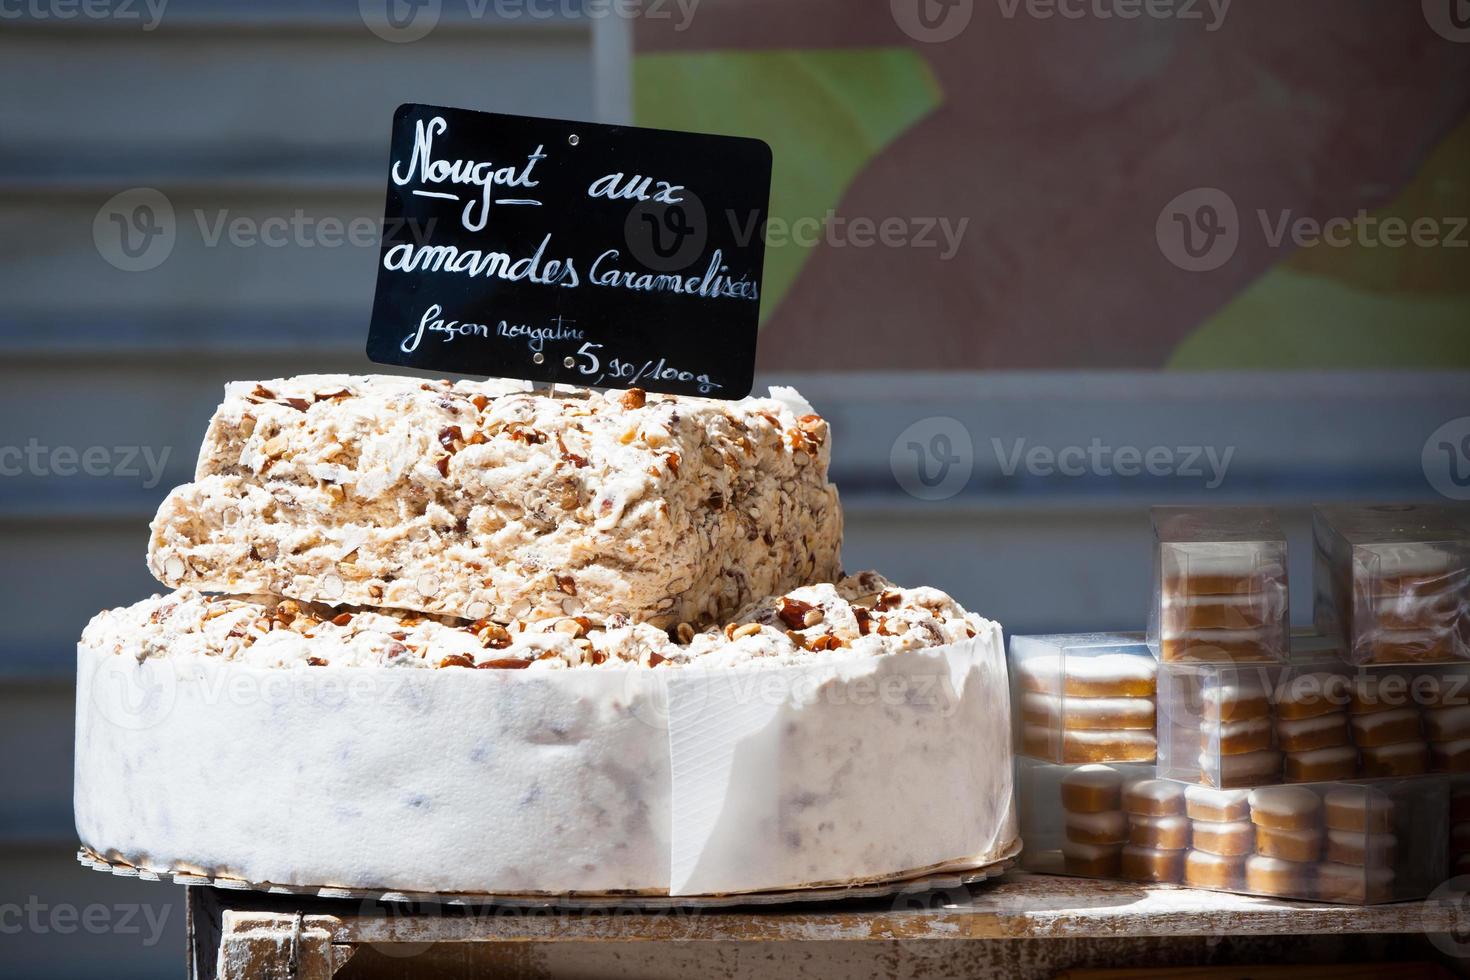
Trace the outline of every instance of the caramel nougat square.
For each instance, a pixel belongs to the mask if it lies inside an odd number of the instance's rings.
[[[165,585],[231,593],[266,593],[313,601],[415,610],[470,619],[512,620],[576,614],[595,622],[706,623],[726,618],[754,599],[839,577],[842,519],[836,490],[828,480],[828,425],[792,390],[731,402],[628,391],[550,396],[510,382],[431,382],[401,377],[305,376],[293,379],[231,384],[209,427],[193,482],[173,490],[153,522],[148,566]]]

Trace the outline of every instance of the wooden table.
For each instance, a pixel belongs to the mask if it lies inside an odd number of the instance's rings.
[[[1470,952],[1470,905],[1456,897],[1363,908],[1278,901],[1180,888],[1013,873],[991,884],[945,892],[918,892],[865,902],[707,910],[577,910],[440,906],[430,901],[413,906],[267,895],[197,886],[189,887],[191,976],[199,980],[321,979],[347,977],[554,975],[543,963],[534,969],[527,950],[579,951],[578,962],[610,961],[590,975],[618,975],[636,959],[645,965],[625,975],[654,975],[646,957],[654,946],[672,950],[670,976],[698,965],[704,975],[741,976],[723,952],[734,947],[787,950],[799,943],[808,967],[812,950],[823,945],[842,952],[849,969],[866,955],[874,958],[874,974],[940,976],[1027,975],[1016,959],[1020,943],[1032,949],[1114,948],[1116,957],[1153,955],[1128,949],[1166,948],[1194,938],[1201,949],[1227,941],[1243,948],[1265,937],[1333,937],[1320,948],[1343,947],[1347,937],[1407,936],[1444,962]],[[1045,964],[1045,955],[1028,954],[1034,975],[1050,975],[1063,964]],[[801,976],[843,975],[841,964],[833,970],[806,970]],[[1309,938],[1296,938],[1289,944],[1303,951],[1313,946]],[[715,950],[721,963],[702,967]]]

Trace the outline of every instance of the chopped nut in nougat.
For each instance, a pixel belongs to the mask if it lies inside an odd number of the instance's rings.
[[[838,577],[842,518],[835,489],[827,479],[830,444],[826,424],[795,392],[733,402],[627,392],[549,397],[512,382],[430,382],[398,377],[309,376],[295,379],[232,384],[211,423],[193,481],[172,491],[154,521],[148,564],[168,586],[237,594],[276,594],[315,602],[379,606],[501,622],[566,615],[603,623],[616,613],[663,628],[721,623],[752,600]]]

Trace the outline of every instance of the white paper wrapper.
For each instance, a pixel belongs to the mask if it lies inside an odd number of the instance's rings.
[[[627,892],[691,895],[757,891],[902,877],[928,869],[977,867],[1001,859],[1015,844],[1007,701],[999,628],[986,622],[974,640],[934,650],[872,658],[825,656],[802,666],[717,671],[624,669],[542,672],[350,668],[262,669],[200,656],[136,661],[79,647],[75,806],[79,837],[99,854],[158,872],[191,871],[263,884],[453,893],[560,894]]]
[[[673,790],[671,893],[678,895],[726,893],[758,888],[790,888],[885,878],[929,868],[972,867],[1000,859],[1017,838],[1012,792],[1009,713],[998,626],[990,624],[972,640],[946,647],[874,658],[838,657],[773,670],[754,667],[720,671],[686,669],[669,675],[669,703]]]
[[[669,773],[666,738],[644,718],[656,718],[661,695],[652,670],[627,692],[630,671],[544,673],[363,668],[265,669],[200,657],[135,660],[79,650],[75,809],[80,839],[97,851],[155,870],[195,868],[252,882],[421,891],[566,892],[649,888],[668,878]]]

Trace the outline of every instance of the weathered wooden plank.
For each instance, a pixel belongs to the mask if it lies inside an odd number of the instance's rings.
[[[1071,970],[1057,976],[1056,980],[1359,980],[1378,980],[1383,976],[1384,964],[1327,964],[1251,967],[1246,974],[1236,967],[1204,966],[1161,969],[1134,967],[1111,969],[1091,969]],[[1399,980],[1448,980],[1452,975],[1440,966],[1426,963],[1395,964],[1394,976]]]
[[[530,944],[441,944],[407,955],[393,947],[362,946],[337,980],[415,980],[427,976],[474,980],[530,978],[537,980],[681,980],[694,976],[705,980],[846,980],[859,977],[892,980],[1056,980],[1059,971],[1121,963],[1146,963],[1158,966],[1158,980],[1171,980],[1212,964],[1245,964],[1224,975],[1231,980],[1254,980],[1258,964],[1363,964],[1361,978],[1391,975],[1402,980],[1448,975],[1402,972],[1396,961],[1432,955],[1416,937],[1392,936],[1336,937],[1252,937],[1232,938],[1152,937],[1082,940],[1023,940],[953,943],[927,941],[904,943],[744,943],[607,945],[592,943]]]
[[[911,893],[880,901],[789,907],[724,910],[540,909],[441,906],[429,901],[396,913],[373,902],[339,902],[239,894],[221,898],[228,907],[250,909],[250,930],[294,928],[295,915],[315,916],[334,944],[423,945],[439,943],[725,943],[846,942],[895,943],[1041,939],[1069,940],[1168,937],[1451,933],[1470,927],[1470,910],[1451,900],[1359,907],[1290,902],[1164,886],[1149,886],[1018,873],[1006,876],[993,886],[931,893]]]

